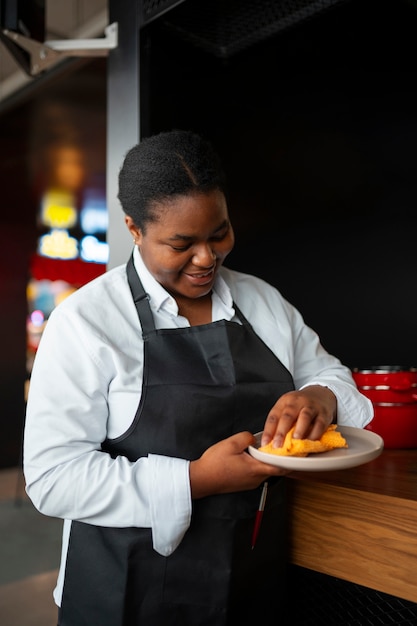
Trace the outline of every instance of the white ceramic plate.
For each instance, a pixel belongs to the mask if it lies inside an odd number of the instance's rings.
[[[337,429],[347,441],[349,448],[342,448],[320,453],[313,453],[306,457],[282,456],[258,451],[262,432],[255,435],[257,441],[255,446],[249,446],[248,451],[255,458],[263,462],[290,470],[301,471],[330,471],[354,467],[368,462],[379,456],[383,450],[384,440],[375,433],[364,429],[344,426],[338,426]]]

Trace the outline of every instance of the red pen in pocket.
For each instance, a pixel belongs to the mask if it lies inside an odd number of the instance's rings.
[[[260,500],[258,510],[256,514],[254,526],[252,534],[251,547],[253,549],[256,543],[256,541],[259,531],[263,514],[264,509],[267,495],[268,482],[264,482]]]

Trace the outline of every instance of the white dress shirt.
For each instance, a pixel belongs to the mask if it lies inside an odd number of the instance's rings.
[[[178,546],[190,523],[192,505],[189,478],[189,464],[187,460],[151,454],[134,462],[120,456],[114,459],[99,450],[102,440],[123,435],[133,421],[141,395],[143,364],[143,345],[139,320],[126,277],[126,265],[113,269],[79,289],[55,308],[49,318],[34,362],[28,398],[24,443],[24,469],[28,495],[42,514],[65,519],[61,568],[54,594],[56,602],[60,604],[71,519],[97,525],[115,527],[151,527],[155,551],[167,556]],[[212,300],[212,320],[224,319],[238,322],[233,307],[234,300],[256,332],[292,374],[297,389],[310,384],[326,385],[337,395],[338,424],[363,427],[373,418],[372,403],[356,389],[349,369],[324,350],[317,335],[305,324],[299,312],[285,300],[275,288],[258,278],[222,267],[216,279]],[[147,293],[157,329],[189,326],[188,320],[179,315],[176,302],[146,269],[136,248],[134,254],[135,267]]]

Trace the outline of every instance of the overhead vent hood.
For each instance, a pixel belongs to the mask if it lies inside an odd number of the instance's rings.
[[[188,0],[181,2],[148,0],[142,3],[143,10],[142,21],[143,27],[158,18],[163,27],[183,40],[192,44],[219,58],[227,58],[259,42],[267,39],[286,29],[306,20],[336,5],[347,2],[348,0]]]

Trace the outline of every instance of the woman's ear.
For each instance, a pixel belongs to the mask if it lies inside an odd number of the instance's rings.
[[[133,238],[135,244],[138,245],[140,241],[141,237],[141,230],[135,224],[133,220],[130,216],[125,216],[125,222]]]

